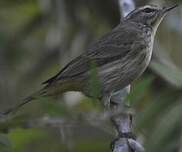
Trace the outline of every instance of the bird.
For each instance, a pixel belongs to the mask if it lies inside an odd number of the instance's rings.
[[[21,107],[26,104],[41,97],[53,97],[61,94],[68,91],[80,91],[84,94],[89,97],[93,97],[91,86],[93,82],[91,77],[93,72],[93,67],[95,67],[95,74],[99,88],[99,93],[95,98],[99,99],[103,103],[104,107],[110,107],[110,99],[113,93],[124,88],[129,85],[141,75],[145,70],[149,64],[151,59],[155,35],[159,25],[168,12],[172,10],[179,5],[175,5],[168,7],[163,7],[155,5],[146,5],[138,8],[129,13],[112,31],[103,36],[90,45],[86,51],[71,61],[54,76],[49,79],[43,83],[43,88],[35,93],[31,95],[27,98],[20,104],[4,112],[2,115],[7,115],[11,113],[16,111]]]

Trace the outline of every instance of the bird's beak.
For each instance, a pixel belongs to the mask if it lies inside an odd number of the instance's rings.
[[[176,5],[169,7],[165,7],[163,8],[163,12],[164,14],[172,10],[177,7],[178,7],[177,3]]]
[[[155,24],[153,26],[157,27],[155,28],[156,30],[162,20],[167,14],[167,12],[171,11],[172,10],[178,6],[179,5],[174,5],[170,7],[164,7],[158,11],[158,17],[154,23]]]

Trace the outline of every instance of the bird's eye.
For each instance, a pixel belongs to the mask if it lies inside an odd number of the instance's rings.
[[[143,11],[146,13],[150,13],[156,11],[153,9],[149,8],[145,8]]]

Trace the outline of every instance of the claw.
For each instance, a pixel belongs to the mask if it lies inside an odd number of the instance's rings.
[[[109,110],[110,108],[110,101],[111,95],[109,94],[107,94],[103,96],[101,100],[101,101],[104,106],[104,110]]]
[[[108,101],[104,101],[104,108],[107,110],[111,109],[110,108],[110,100]]]

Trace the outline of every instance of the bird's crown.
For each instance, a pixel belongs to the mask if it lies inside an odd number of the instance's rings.
[[[171,7],[162,7],[155,5],[147,5],[136,9],[130,13],[126,16],[125,20],[133,21],[134,22],[139,23],[153,27],[157,27],[160,23],[163,18],[166,14],[166,13],[176,7],[178,6],[176,5],[175,5]]]

